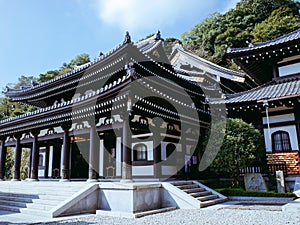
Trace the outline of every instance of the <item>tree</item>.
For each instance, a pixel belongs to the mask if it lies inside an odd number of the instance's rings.
[[[39,82],[45,82],[67,73],[71,71],[75,66],[79,66],[84,64],[90,62],[90,59],[88,54],[84,53],[77,56],[68,63],[66,63],[64,62],[60,68],[61,69],[55,70],[50,70],[43,74],[40,74],[37,80]]]
[[[8,149],[7,147],[7,153],[5,167],[5,178],[9,180],[13,178],[14,166],[14,148],[9,147]],[[20,174],[20,178],[23,180],[27,178],[28,178],[28,166],[30,151],[29,149],[24,149],[23,148],[21,157]]]
[[[300,17],[299,15],[295,15],[293,11],[289,7],[283,6],[273,11],[269,17],[265,20],[259,24],[256,25],[254,30],[253,31],[253,35],[254,37],[253,42],[264,42],[278,37],[282,35],[283,34],[288,33],[299,28],[300,28]]]
[[[211,169],[217,173],[226,173],[230,175],[233,179],[232,186],[236,188],[239,184],[240,169],[250,166],[253,161],[256,157],[261,157],[263,153],[263,138],[261,133],[251,124],[249,124],[240,119],[234,119],[228,118],[227,122],[225,134],[221,148],[213,162],[210,166]],[[213,126],[218,126],[218,124],[214,124]]]
[[[198,24],[188,32],[182,34],[181,39],[185,47],[194,52],[201,57],[205,58],[222,66],[231,67],[232,63],[225,56],[225,51],[227,47],[247,47],[247,41],[262,41],[262,39],[254,38],[254,34],[258,36],[260,28],[259,24],[264,22],[270,24],[272,23],[277,24],[272,30],[276,30],[278,28],[276,36],[280,36],[285,34],[294,28],[298,28],[298,25],[289,26],[288,18],[292,21],[295,21],[299,15],[300,4],[292,0],[241,0],[234,8],[223,14],[217,13],[212,14],[202,22]],[[276,21],[274,20],[266,21],[274,10],[278,10],[282,7],[286,7],[289,8],[289,16],[290,17]],[[265,28],[265,31],[269,28],[264,24],[260,25]],[[255,27],[259,28],[254,32]],[[267,38],[273,37],[271,34]],[[286,26],[285,29],[282,27]]]

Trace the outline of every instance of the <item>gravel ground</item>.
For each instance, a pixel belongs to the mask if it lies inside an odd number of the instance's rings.
[[[57,224],[66,225],[96,224],[105,225],[116,224],[123,225],[146,225],[150,224],[177,225],[200,225],[204,224],[208,225],[261,225],[293,225],[291,224],[300,225],[300,214],[284,213],[280,211],[280,207],[262,206],[258,206],[252,205],[251,207],[243,205],[234,205],[225,208],[215,209],[203,209],[187,210],[179,209],[174,211],[147,216],[140,218],[134,219],[98,216],[88,216],[60,222],[45,223],[51,225]]]

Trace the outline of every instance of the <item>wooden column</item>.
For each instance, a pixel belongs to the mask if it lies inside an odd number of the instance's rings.
[[[65,124],[61,126],[64,131],[63,138],[62,156],[62,177],[63,178],[59,181],[69,181],[70,177],[70,164],[70,143],[69,130],[71,126],[69,124]]]
[[[132,143],[131,142],[131,133],[129,123],[129,115],[127,114],[123,119],[123,123],[122,142],[122,181],[125,182],[127,181],[128,182],[132,181],[132,175],[131,148]]]
[[[49,152],[50,148],[49,150],[50,146],[48,145],[46,145],[45,160],[45,167],[44,174],[44,178],[48,178],[49,168]]]
[[[21,160],[22,148],[20,142],[21,134],[17,134],[15,135],[16,141],[16,143],[14,157],[14,170],[13,177],[12,181],[20,181],[20,170]]]
[[[5,165],[6,159],[7,147],[5,146],[5,142],[6,138],[5,137],[1,137],[0,140],[2,144],[1,143],[0,156],[0,181],[4,179],[5,173]]]
[[[97,181],[98,175],[96,169],[100,168],[99,167],[97,162],[99,157],[97,157],[99,152],[99,139],[97,138],[97,134],[95,126],[91,126],[90,131],[90,140],[89,159],[89,177],[88,181],[90,182]]]
[[[38,181],[38,174],[39,156],[39,152],[38,139],[39,131],[37,130],[35,130],[31,132],[33,136],[32,151],[32,156],[31,171],[31,175],[30,180],[33,181]]]
[[[31,177],[31,172],[32,158],[33,158],[32,153],[33,153],[32,146],[31,146],[29,158],[28,167],[28,179],[32,178]]]
[[[159,179],[160,177],[161,179],[161,145],[159,141],[155,140],[155,137],[160,137],[160,134],[158,133],[154,134],[153,135],[153,148],[154,166],[154,177]]]

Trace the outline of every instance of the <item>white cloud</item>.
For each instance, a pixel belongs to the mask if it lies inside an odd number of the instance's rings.
[[[221,13],[224,13],[228,11],[233,8],[235,8],[236,4],[242,0],[229,0],[224,2],[228,2],[225,6]]]
[[[122,29],[131,31],[152,29],[161,29],[169,25],[177,24],[180,20],[184,20],[188,17],[191,18],[195,13],[200,14],[210,14],[207,11],[217,6],[219,1],[215,0],[208,1],[190,0],[119,0],[97,0],[97,4],[99,16],[102,22],[112,26],[116,26]]]

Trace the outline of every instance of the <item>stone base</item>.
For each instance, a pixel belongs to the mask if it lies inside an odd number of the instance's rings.
[[[98,180],[96,179],[89,179],[85,182],[90,182],[90,183],[94,182],[98,182]]]
[[[38,179],[37,179],[27,178],[26,181],[31,182],[35,182],[40,180]]]
[[[68,179],[60,179],[59,182],[70,182],[70,180]]]
[[[20,179],[11,179],[12,182],[21,181]]]
[[[163,208],[163,195],[162,197],[163,189],[161,183],[137,183],[129,182],[131,183],[113,182],[104,182],[99,185],[100,186],[99,195],[99,212],[105,213],[114,212],[132,217],[134,216],[130,215],[135,213]]]

